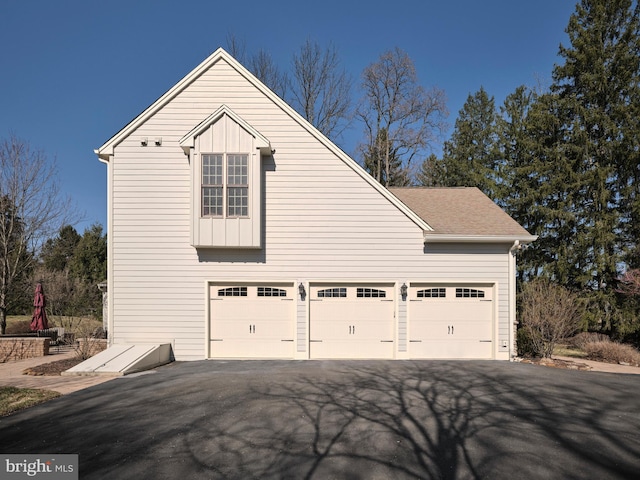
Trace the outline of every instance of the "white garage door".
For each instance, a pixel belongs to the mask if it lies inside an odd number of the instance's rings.
[[[210,290],[210,358],[292,358],[294,354],[294,290],[292,284],[263,284],[261,285],[211,285]]]
[[[493,288],[489,285],[450,286],[434,285],[419,285],[411,287],[409,309],[409,353],[412,358],[472,358],[485,359],[493,357]]]
[[[394,318],[395,306],[393,285],[364,285],[327,284],[310,286],[310,358],[394,358]]]

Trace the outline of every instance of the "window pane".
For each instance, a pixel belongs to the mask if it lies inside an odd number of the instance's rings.
[[[228,185],[237,186],[243,186],[248,185],[248,155],[228,155],[227,160],[227,181]]]
[[[222,187],[203,187],[202,192],[203,196],[202,201],[202,216],[222,216],[223,210],[223,204]]]
[[[248,216],[248,187],[228,187],[228,216],[233,217],[244,216]]]
[[[223,181],[222,176],[223,160],[222,155],[202,155],[202,185],[209,185],[222,186]]]

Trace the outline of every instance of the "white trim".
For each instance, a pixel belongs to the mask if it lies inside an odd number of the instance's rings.
[[[221,119],[225,114],[233,121],[239,125],[251,135],[254,137],[256,148],[260,149],[262,154],[268,155],[272,153],[271,146],[269,140],[234,112],[228,106],[224,104],[179,140],[179,144],[186,155],[190,154],[191,149],[195,148],[195,139],[200,135],[214,123]]]
[[[516,242],[523,243],[529,243],[534,241],[539,237],[535,235],[520,236],[508,235],[470,235],[448,234],[438,234],[424,233],[424,243],[512,243]]]
[[[113,170],[112,166],[109,162],[99,158],[100,161],[106,165],[107,171],[107,280],[107,342],[108,346],[114,345],[114,313],[115,307],[113,298],[114,298],[113,259],[114,259],[113,250],[113,231],[114,233],[113,223],[112,204],[113,200],[112,196],[113,186]]]

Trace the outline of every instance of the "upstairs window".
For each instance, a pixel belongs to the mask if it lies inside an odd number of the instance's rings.
[[[248,180],[248,154],[202,154],[202,217],[248,217],[248,207],[249,203],[248,194],[249,189]]]

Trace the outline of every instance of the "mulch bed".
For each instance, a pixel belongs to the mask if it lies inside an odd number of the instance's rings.
[[[65,359],[43,364],[33,367],[25,369],[22,373],[26,375],[43,376],[60,376],[62,372],[67,370],[77,365],[83,361],[75,358],[71,358],[69,359]]]

